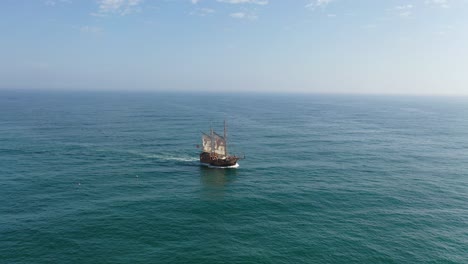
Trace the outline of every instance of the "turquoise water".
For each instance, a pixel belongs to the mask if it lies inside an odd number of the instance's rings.
[[[22,92],[2,91],[0,95],[0,263],[429,263],[468,263],[468,99],[462,98],[301,95],[228,95],[137,93]],[[228,120],[231,152],[246,155],[238,169],[224,170],[200,167],[197,160],[200,132],[209,130],[210,125],[221,132],[224,117]]]

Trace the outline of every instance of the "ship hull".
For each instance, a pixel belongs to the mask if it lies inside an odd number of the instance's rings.
[[[201,163],[216,167],[232,167],[237,165],[237,160],[238,162],[239,158],[235,156],[228,156],[224,158],[221,158],[213,157],[210,153],[206,152],[202,152],[200,155],[200,161]]]

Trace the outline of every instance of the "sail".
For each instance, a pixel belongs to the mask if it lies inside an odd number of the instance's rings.
[[[214,152],[218,155],[222,157],[226,156],[226,142],[225,138],[221,136],[216,133],[213,133],[214,145]]]
[[[211,138],[210,136],[203,133],[202,136],[202,140],[203,152],[210,152],[212,151],[212,147],[211,147],[212,145]]]

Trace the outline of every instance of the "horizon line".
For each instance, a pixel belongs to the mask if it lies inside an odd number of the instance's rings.
[[[406,93],[394,92],[396,93],[388,92],[348,92],[332,91],[328,92],[318,91],[311,91],[291,90],[287,91],[269,90],[250,91],[242,90],[235,91],[231,90],[221,90],[217,91],[211,90],[188,90],[184,89],[176,90],[162,89],[158,90],[140,89],[131,90],[129,89],[96,89],[84,88],[80,89],[74,88],[69,89],[49,88],[0,88],[0,92],[55,92],[68,93],[66,92],[74,93],[78,92],[97,93],[136,93],[184,94],[205,94],[209,93],[214,94],[234,94],[243,95],[250,94],[267,95],[265,94],[274,95],[321,95],[364,96],[384,96],[433,97],[468,97],[468,93]]]

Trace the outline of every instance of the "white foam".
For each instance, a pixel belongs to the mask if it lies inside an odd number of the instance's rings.
[[[239,165],[237,162],[235,165],[229,166],[214,166],[207,163],[200,163],[200,164],[209,168],[223,169],[238,168],[239,166]]]

